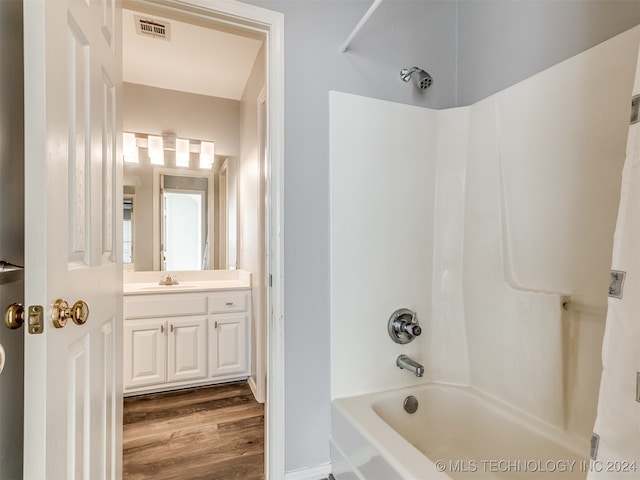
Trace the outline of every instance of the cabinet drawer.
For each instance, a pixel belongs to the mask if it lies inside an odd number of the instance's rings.
[[[207,296],[203,295],[174,294],[163,295],[145,295],[125,297],[123,309],[125,318],[135,318],[158,317],[174,316],[197,315],[206,315],[207,311]]]
[[[248,290],[243,292],[222,292],[209,296],[209,313],[239,312],[248,310],[249,302],[249,294]]]

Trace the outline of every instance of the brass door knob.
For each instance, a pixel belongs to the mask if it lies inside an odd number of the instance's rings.
[[[89,315],[89,308],[87,303],[82,300],[75,302],[71,308],[66,301],[62,299],[58,299],[54,304],[52,312],[52,319],[53,323],[56,328],[63,328],[66,324],[68,319],[71,318],[76,325],[82,325],[86,323]]]
[[[24,321],[24,307],[20,304],[15,303],[7,307],[5,314],[5,325],[10,329],[18,329],[23,325]]]

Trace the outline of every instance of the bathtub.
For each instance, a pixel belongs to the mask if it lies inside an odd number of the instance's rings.
[[[332,404],[332,427],[331,452],[333,473],[336,480],[382,480],[495,479],[507,480],[523,479],[570,480],[585,479],[589,466],[589,445],[587,440],[571,436],[564,431],[526,415],[471,388],[438,384],[426,384],[421,386],[334,400]],[[403,407],[407,396],[414,396],[418,401],[417,411],[410,415]]]

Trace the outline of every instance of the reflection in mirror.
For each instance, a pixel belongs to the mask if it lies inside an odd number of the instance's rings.
[[[207,198],[208,194],[208,179],[204,177],[196,177],[168,175],[161,175],[160,179],[162,199],[162,206],[161,225],[162,237],[160,249],[162,270],[168,271],[209,269],[209,238]]]
[[[124,186],[123,203],[123,264],[128,265],[132,267],[134,263],[133,252],[133,241],[134,237],[133,233],[134,225],[134,187],[130,187]]]
[[[215,241],[209,241],[214,231],[213,213],[214,207],[214,197],[208,193],[214,191],[214,173],[210,170],[153,167],[153,244],[153,270],[198,270],[211,268],[207,259],[212,258],[215,247]]]
[[[163,166],[151,165],[146,159],[146,149],[140,148],[141,158],[139,163],[124,163],[124,199],[123,207],[124,269],[142,271],[158,270],[235,269],[237,227],[236,174],[236,157],[216,157],[212,169],[200,169],[194,158],[190,168],[173,167],[172,151],[165,151],[167,163]],[[221,189],[220,182],[225,186]]]

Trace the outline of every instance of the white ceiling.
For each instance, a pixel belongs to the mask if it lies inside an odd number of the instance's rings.
[[[228,99],[240,100],[262,42],[257,39],[181,22],[153,15],[140,14],[123,8],[123,81],[128,82]],[[147,18],[170,23],[170,41],[137,34],[133,14]]]

